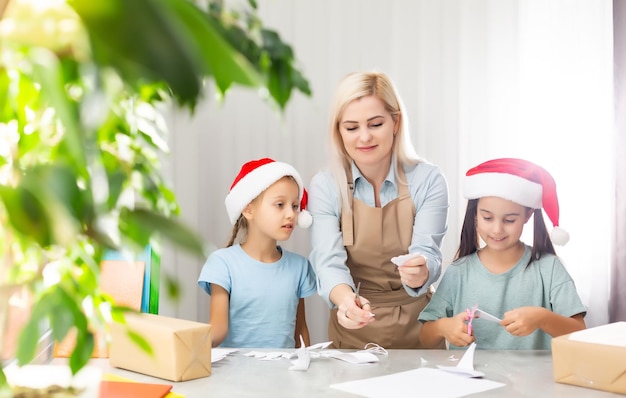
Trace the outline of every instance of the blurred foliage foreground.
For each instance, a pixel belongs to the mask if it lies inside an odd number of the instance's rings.
[[[209,78],[222,97],[233,84],[257,89],[261,97],[278,110],[284,109],[294,89],[310,96],[309,84],[296,67],[292,50],[274,31],[264,28],[256,13],[256,4],[249,0],[248,9],[240,12],[225,9],[218,3],[203,9],[187,0],[0,0],[0,345],[11,298],[26,289],[32,299],[30,314],[21,330],[14,356],[20,365],[33,361],[39,339],[48,328],[56,341],[61,341],[72,328],[76,331],[76,345],[69,362],[73,375],[86,365],[94,349],[93,328],[101,328],[111,320],[122,322],[124,310],[98,289],[100,259],[106,250],[141,251],[149,243],[158,251],[158,242],[165,239],[201,257],[206,255],[201,239],[177,219],[179,211],[175,196],[164,180],[158,156],[168,153],[166,127],[160,109],[172,103],[193,111]],[[0,367],[0,392],[12,394]]]

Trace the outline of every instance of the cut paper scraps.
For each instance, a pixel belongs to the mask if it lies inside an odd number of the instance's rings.
[[[332,358],[345,361],[354,364],[364,364],[378,362],[379,359],[372,350],[363,350],[352,352],[344,352],[337,350],[325,350],[332,342],[332,341],[315,344],[305,348],[302,337],[300,337],[301,341],[300,347],[294,351],[250,351],[242,355],[252,357],[260,360],[267,361],[285,359],[292,359],[292,365],[288,370],[308,370],[312,359],[324,357],[325,358]]]
[[[222,348],[216,347],[218,348],[212,348],[211,353],[211,362],[214,363],[226,357],[230,354],[238,351],[238,349],[234,348]]]

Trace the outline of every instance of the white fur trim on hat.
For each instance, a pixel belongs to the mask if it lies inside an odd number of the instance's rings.
[[[231,224],[235,224],[246,206],[259,195],[275,182],[285,176],[291,176],[297,181],[299,192],[299,199],[303,197],[304,186],[301,177],[294,167],[286,163],[274,161],[274,162],[264,164],[250,171],[235,184],[225,198],[225,203]]]
[[[512,174],[493,172],[495,173],[482,173],[464,177],[464,197],[467,199],[474,199],[491,196],[499,197],[505,199],[510,200],[523,206],[538,209],[542,208],[542,185]]]

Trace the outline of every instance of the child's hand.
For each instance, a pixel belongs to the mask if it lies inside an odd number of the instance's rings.
[[[436,321],[437,322],[440,333],[449,343],[459,347],[463,347],[468,345],[475,341],[474,335],[468,335],[468,328],[465,322],[466,318],[466,311],[449,318],[442,318]]]
[[[428,279],[429,275],[429,271],[426,265],[426,258],[422,255],[418,255],[408,260],[400,266],[397,267],[400,275],[401,281],[408,286],[412,288],[418,288],[424,285]]]
[[[547,309],[541,307],[527,306],[525,307],[521,307],[505,312],[502,320],[500,323],[509,333],[515,336],[526,336],[530,334],[540,327],[541,321]]]

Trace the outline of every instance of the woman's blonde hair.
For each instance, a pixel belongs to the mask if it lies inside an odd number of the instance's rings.
[[[351,205],[348,200],[348,190],[346,173],[350,170],[352,160],[345,149],[339,128],[340,122],[346,107],[353,101],[364,97],[375,96],[381,100],[395,123],[399,122],[398,130],[395,136],[392,151],[392,161],[396,161],[396,180],[403,184],[407,182],[398,180],[397,167],[416,165],[420,160],[411,142],[408,126],[408,120],[403,103],[392,81],[385,73],[373,71],[371,72],[354,72],[347,75],[340,81],[336,89],[330,116],[329,135],[329,154],[330,166],[340,193],[342,208],[351,210]]]

